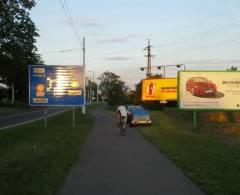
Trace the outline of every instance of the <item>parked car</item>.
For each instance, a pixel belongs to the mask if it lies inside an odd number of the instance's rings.
[[[127,121],[130,125],[131,126],[139,125],[140,124],[151,125],[152,121],[151,121],[149,112],[146,110],[141,106],[128,106],[127,109],[127,113],[128,117]]]
[[[186,83],[186,90],[192,93],[192,95],[197,96],[207,96],[205,95],[215,96],[217,91],[217,87],[215,83],[214,83],[208,79],[204,77],[192,77],[188,79]]]

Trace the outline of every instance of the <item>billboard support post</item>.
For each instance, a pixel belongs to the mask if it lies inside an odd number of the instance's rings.
[[[193,124],[195,129],[197,125],[197,118],[196,114],[197,116],[197,111],[195,109],[193,112]]]
[[[44,115],[45,127],[47,127],[47,108],[45,108],[44,111]]]
[[[74,128],[75,126],[75,107],[73,105],[73,123],[72,124]]]

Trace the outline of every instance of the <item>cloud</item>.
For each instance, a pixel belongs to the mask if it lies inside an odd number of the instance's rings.
[[[104,39],[96,42],[98,44],[103,44],[116,43],[127,42],[131,40],[131,39],[135,39],[139,36],[137,35],[128,35],[128,36],[113,38]]]
[[[199,59],[201,60],[192,60],[186,61],[183,63],[188,64],[206,64],[204,65],[211,64],[220,64],[218,65],[224,64],[228,65],[229,64],[240,64],[240,58],[239,60],[237,59],[229,59],[231,60],[225,59],[201,59],[203,60]]]
[[[103,29],[106,27],[98,21],[99,20],[93,17],[79,17],[74,20],[79,23],[82,26],[86,28],[95,29]]]
[[[106,26],[101,23],[99,21],[96,17],[80,16],[82,17],[73,17],[73,22],[78,26],[86,29],[95,30],[104,30]],[[65,20],[65,24],[69,25],[68,21]]]
[[[118,56],[116,57],[112,57],[102,58],[103,60],[114,61],[126,61],[134,59],[135,58],[129,57]]]

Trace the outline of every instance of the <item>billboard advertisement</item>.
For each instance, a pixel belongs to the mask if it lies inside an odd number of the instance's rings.
[[[29,65],[29,106],[65,106],[84,105],[84,68],[80,66],[54,65]]]
[[[178,76],[179,77],[178,82],[178,89],[179,93],[178,102],[179,108],[184,109],[192,109],[196,110],[200,109],[213,110],[240,110],[240,71],[179,71]]]
[[[161,101],[176,101],[177,99],[177,79],[175,78],[160,78],[158,79],[148,79],[142,80],[142,101],[156,101],[154,100]]]

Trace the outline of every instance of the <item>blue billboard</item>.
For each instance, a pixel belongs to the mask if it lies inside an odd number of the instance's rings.
[[[62,65],[29,65],[29,105],[32,106],[77,106],[84,105],[84,69],[82,66]]]

